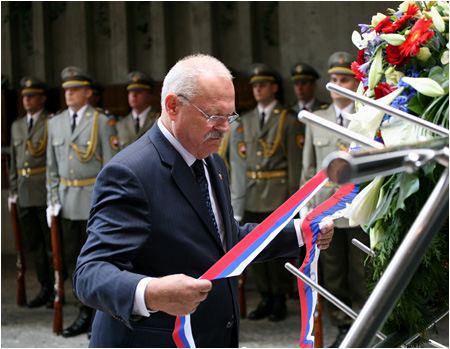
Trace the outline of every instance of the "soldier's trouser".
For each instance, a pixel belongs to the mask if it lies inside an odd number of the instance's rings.
[[[319,260],[324,279],[322,285],[330,292],[339,299],[348,305],[354,310],[359,313],[364,304],[367,297],[366,287],[366,283],[368,272],[364,265],[364,261],[367,255],[350,242],[354,237],[367,246],[369,246],[369,236],[359,227],[357,228],[335,228],[333,238],[329,248],[321,251]],[[350,325],[354,321],[348,316],[333,305],[329,304],[331,318],[333,326]]]
[[[78,256],[87,238],[87,234],[86,230],[87,226],[87,221],[83,220],[70,220],[64,218],[63,217],[61,221],[62,225],[62,237],[61,241],[62,253],[63,266],[65,270],[67,277],[69,277],[72,283],[72,276],[75,269]]]
[[[18,204],[18,216],[21,229],[21,237],[24,255],[29,255],[33,261],[39,283],[46,286],[53,285],[53,272],[52,257],[51,234],[47,224],[46,215],[46,206],[30,207],[20,207]]]
[[[286,270],[284,266],[287,261],[293,262],[287,259],[281,259],[272,261],[260,263],[253,263],[251,266],[254,276],[257,291],[261,294],[276,295],[285,295],[292,292],[293,286],[291,274]],[[243,220],[246,222],[260,223],[271,214],[271,212],[263,213],[250,212],[246,211]]]

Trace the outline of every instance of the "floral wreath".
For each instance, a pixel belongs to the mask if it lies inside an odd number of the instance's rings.
[[[360,83],[358,93],[377,100],[384,105],[388,105],[446,128],[449,124],[449,4],[441,1],[422,2],[404,1],[396,11],[388,8],[388,16],[380,13],[373,17],[371,25],[360,24],[361,32],[353,32],[352,41],[359,50],[358,57],[351,67]],[[388,264],[434,187],[443,170],[439,164],[426,165],[416,174],[402,173],[387,177],[378,177],[368,184],[355,199],[349,209],[348,217],[351,225],[360,225],[370,235],[371,247],[377,255],[367,261],[374,273],[368,283],[369,291],[373,290]],[[419,268],[383,327],[385,333],[399,332],[409,336],[416,333],[421,333],[436,316],[436,312],[442,309],[448,309],[449,279],[448,259],[449,255],[449,228],[448,218],[427,252]],[[351,120],[348,128],[390,146],[415,143],[438,136],[407,121],[388,115],[377,109],[356,103],[356,113],[346,115]],[[416,340],[417,345],[424,343]]]

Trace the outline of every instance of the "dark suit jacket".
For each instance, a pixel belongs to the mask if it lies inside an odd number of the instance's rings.
[[[214,227],[195,177],[181,156],[164,136],[157,125],[137,141],[116,155],[99,174],[94,190],[88,227],[88,239],[80,254],[73,278],[74,291],[82,302],[98,310],[93,325],[90,347],[173,347],[172,333],[174,326],[175,317],[162,312],[153,313],[149,318],[131,316],[136,285],[145,276],[158,277],[179,273],[198,278],[225,254]],[[213,281],[213,286],[206,300],[201,303],[191,318],[194,338],[198,347],[226,347],[239,345],[237,335],[232,336],[232,328],[227,328],[228,322],[234,322],[235,329],[239,327],[238,277]],[[225,228],[226,245],[229,249],[253,229],[254,225],[239,226],[235,221],[231,204],[226,166],[219,155],[213,154],[206,159],[211,180],[216,192]],[[296,258],[298,251],[298,245],[292,221],[261,255],[260,261],[277,258]]]

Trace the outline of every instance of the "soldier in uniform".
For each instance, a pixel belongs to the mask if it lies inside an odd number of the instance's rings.
[[[329,249],[320,255],[325,288],[356,311],[360,310],[364,304],[366,298],[365,285],[366,278],[364,267],[365,254],[350,243],[354,237],[368,246],[369,242],[368,235],[360,228],[350,228],[347,219],[341,218],[335,221],[335,235]],[[325,157],[334,151],[348,149],[350,142],[332,133],[324,133],[322,129],[307,125],[306,130],[306,139],[303,154],[302,185],[322,169],[322,164]],[[332,54],[329,59],[328,63],[330,78],[330,82],[351,90],[356,91],[359,83],[350,67],[353,60],[349,53],[340,51]],[[315,114],[344,126],[348,124],[345,113],[355,113],[353,100],[331,92],[332,103],[326,110],[317,110]],[[331,347],[339,347],[347,332],[353,320],[337,308],[333,306],[329,309],[333,326],[338,326],[339,332],[338,337]],[[310,203],[311,207],[315,207],[331,197],[338,189],[332,182],[328,182],[313,198]]]
[[[71,66],[63,69],[61,75],[65,92],[65,100],[68,108],[52,117],[48,122],[47,171],[47,218],[49,226],[51,225],[51,215],[57,216],[61,210],[62,250],[63,263],[70,279],[75,268],[78,255],[87,237],[86,229],[95,179],[102,168],[118,151],[118,139],[114,120],[93,107],[87,103],[92,94],[92,78],[79,68]],[[85,306],[80,303],[79,314],[74,323],[62,332],[63,337],[71,337],[88,331],[91,323],[92,309]]]
[[[23,105],[27,115],[13,122],[11,132],[10,192],[9,203],[13,202],[17,204],[19,222],[23,236],[24,253],[32,257],[38,280],[41,286],[40,291],[36,298],[26,304],[29,308],[39,307],[44,305],[48,308],[52,308],[54,299],[51,236],[46,220],[46,151],[48,135],[47,130],[47,121],[50,114],[43,108],[46,101],[46,87],[43,82],[32,76],[26,76],[20,80]]]
[[[152,108],[152,101],[153,97],[152,92],[154,84],[153,80],[143,72],[136,71],[128,74],[127,79],[128,103],[132,110],[128,115],[121,117],[117,120],[116,128],[117,128],[120,145],[121,150],[132,143],[139,138],[154,125],[155,122],[160,115],[160,113]]]
[[[101,83],[95,80],[93,80],[92,85],[92,95],[89,99],[89,104],[95,108],[100,107],[101,107],[102,103],[102,99],[103,87]]]
[[[298,183],[300,179],[302,152],[304,140],[304,125],[298,121],[296,115],[288,108],[281,105],[276,98],[280,83],[279,76],[273,69],[264,64],[256,63],[251,68],[251,83],[257,107],[242,116],[242,128],[238,128],[233,134],[243,134],[244,142],[237,142],[230,151],[235,151],[246,160],[246,166],[247,184],[245,198],[244,222],[261,222],[298,190]],[[249,314],[249,320],[258,320],[268,316],[270,321],[280,321],[286,318],[287,314],[286,303],[286,294],[292,291],[292,279],[284,267],[285,261],[278,260],[265,263],[253,264],[253,268],[257,289],[262,298],[257,308]],[[231,168],[233,173],[233,162]]]
[[[298,100],[291,105],[291,109],[297,114],[302,110],[306,110],[311,112],[320,109],[324,109],[328,107],[328,103],[320,101],[315,98],[315,94],[317,87],[317,80],[321,77],[314,68],[307,64],[299,62],[293,65],[291,69],[291,78],[293,85],[294,92]]]

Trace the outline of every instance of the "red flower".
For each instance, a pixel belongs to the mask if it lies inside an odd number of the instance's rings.
[[[365,75],[359,70],[359,66],[361,66],[355,61],[351,63],[351,69],[355,74],[355,78],[361,81],[363,80],[361,79],[365,77]]]
[[[383,19],[374,29],[375,32],[380,33],[382,29],[386,26],[390,24],[390,17],[387,17]]]
[[[361,49],[362,50],[359,50],[357,59],[357,63],[360,65],[364,64],[365,62],[366,64],[364,57],[365,50]]]
[[[395,65],[398,67],[401,67],[409,61],[410,57],[408,56],[404,56],[400,51],[400,46],[394,46],[390,44],[386,47],[386,59],[390,64]]]
[[[380,83],[375,87],[374,91],[375,95],[375,99],[378,99],[383,97],[387,95],[396,89],[395,87],[385,83]]]
[[[407,13],[397,20],[397,21],[390,24],[383,28],[382,30],[384,33],[388,33],[395,32],[402,28],[404,24],[414,16],[419,11],[419,7],[418,6],[414,4],[410,4],[408,7]]]
[[[431,19],[421,18],[415,24],[411,30],[411,33],[407,36],[406,40],[403,44],[399,46],[400,54],[404,56],[413,56],[417,54],[420,49],[420,45],[426,41],[432,38],[435,33],[427,28],[433,23]]]

